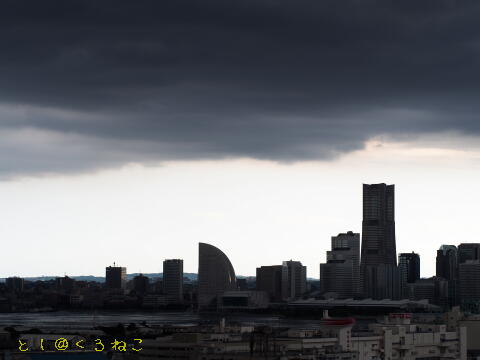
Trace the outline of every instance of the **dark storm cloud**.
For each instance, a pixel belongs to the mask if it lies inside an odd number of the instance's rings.
[[[454,130],[475,135],[480,132],[478,115],[480,36],[480,5],[476,1],[434,0],[411,1],[329,0],[236,0],[113,1],[13,0],[0,3],[0,94],[1,148],[8,150],[8,157],[0,157],[0,171],[11,172],[80,170],[137,161],[238,157],[243,156],[284,161],[330,158],[362,147],[365,141],[377,135],[401,136]]]

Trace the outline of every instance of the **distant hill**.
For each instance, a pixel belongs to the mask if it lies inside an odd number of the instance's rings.
[[[141,274],[150,278],[150,279],[154,279],[163,278],[163,273],[143,273]],[[196,273],[185,273],[183,274],[184,278],[188,278],[191,281],[196,281],[198,276],[197,275]],[[136,276],[140,274],[141,273],[134,273],[130,274],[127,274],[127,279],[130,280],[134,278]]]
[[[68,276],[78,281],[83,281],[105,283],[105,277],[96,276],[90,275],[82,275],[78,276]],[[25,277],[24,279],[28,281],[49,281],[61,276],[42,276],[40,277]],[[149,277],[151,280],[156,279],[163,278],[163,273],[143,273],[143,275]],[[191,281],[197,281],[198,275],[195,273],[184,273],[184,277],[189,279]],[[256,278],[253,276],[246,276],[238,275],[237,277],[241,279],[253,280]],[[140,273],[133,273],[131,274],[127,274],[127,280],[131,280]],[[307,278],[307,281],[319,281],[319,279],[311,278]],[[5,282],[5,278],[0,278],[0,282]]]
[[[90,275],[85,276],[84,274],[79,276],[69,276],[69,277],[78,281],[90,281],[102,283],[105,282],[105,277],[96,276]],[[53,280],[61,276],[42,276],[40,277],[25,277],[24,279],[28,281],[48,281]],[[149,277],[150,279],[154,279],[163,278],[163,273],[145,273],[142,275]],[[197,281],[197,273],[184,273],[184,277],[187,278],[191,281]],[[127,274],[127,281],[132,279],[140,273],[133,273],[131,274]],[[5,278],[0,278],[0,282],[5,282]]]

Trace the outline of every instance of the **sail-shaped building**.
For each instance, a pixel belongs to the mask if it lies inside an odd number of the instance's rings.
[[[228,257],[219,249],[209,244],[203,243],[199,243],[199,257],[198,280],[198,303],[199,309],[215,308],[217,304],[217,297],[226,291],[237,290],[236,278],[234,269]]]

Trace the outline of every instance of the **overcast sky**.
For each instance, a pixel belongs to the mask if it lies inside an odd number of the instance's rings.
[[[12,254],[0,264],[0,275],[103,274],[105,266],[117,260],[131,272],[158,272],[165,257],[185,258],[185,271],[197,272],[197,242],[211,242],[228,254],[238,274],[253,275],[257,266],[280,263],[291,258],[305,262],[310,277],[317,277],[332,235],[350,230],[361,231],[361,183],[396,183],[397,251],[418,251],[422,257],[422,275],[433,275],[435,250],[442,244],[479,241],[476,236],[480,148],[480,71],[480,2],[472,0],[344,0],[177,0],[147,1],[7,0],[0,3],[0,232],[3,253]]]

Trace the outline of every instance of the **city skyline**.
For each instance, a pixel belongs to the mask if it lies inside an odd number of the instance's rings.
[[[278,264],[290,258],[302,260],[311,278],[318,278],[318,264],[324,261],[331,236],[348,231],[361,232],[362,211],[358,184],[396,184],[396,252],[417,252],[422,258],[422,276],[435,274],[435,252],[441,244],[459,243],[477,233],[476,203],[480,202],[480,133],[477,98],[480,32],[480,4],[472,1],[404,1],[400,3],[380,1],[234,0],[226,6],[224,1],[107,1],[103,2],[43,0],[8,1],[0,5],[0,45],[5,55],[0,57],[0,235],[3,253],[10,254],[0,268],[0,277],[73,274],[100,274],[105,263],[121,262],[134,272],[161,273],[161,259],[183,257],[186,272],[195,272],[198,265],[195,250],[197,242],[208,242],[226,251],[239,274],[254,275],[257,264]]]
[[[395,246],[395,236],[394,231],[395,233],[394,225],[395,227],[394,216],[394,190],[393,190],[395,185],[386,185],[384,183],[379,183],[381,184],[363,184],[363,208],[364,206],[363,214],[364,216],[363,221],[364,227],[366,223],[366,220],[370,219],[370,215],[367,215],[369,214],[374,214],[372,213],[373,209],[372,206],[382,206],[383,208],[380,213],[384,210],[386,214],[392,214],[390,215],[386,215],[387,217],[390,216],[390,221],[394,222],[393,223],[393,243]],[[381,200],[377,199],[378,195],[375,191],[381,191],[376,189],[381,189],[382,185],[384,187],[386,186],[387,192],[390,191],[390,195],[388,195],[386,195],[391,197],[391,199],[385,198],[387,199]],[[372,191],[367,189],[373,189],[377,195],[374,195],[375,199],[376,199],[373,203],[371,202],[373,199],[370,194],[371,192]],[[395,264],[391,265],[395,266],[397,259],[397,254],[395,251],[395,247],[394,245],[392,256],[395,256]],[[272,265],[274,264],[268,264],[263,263],[259,264],[254,264],[255,267],[262,266],[267,266]],[[362,242],[361,240],[362,248],[362,253],[367,251],[367,247],[364,250],[363,236],[363,232],[362,234]],[[88,274],[70,274],[68,275],[75,276],[88,275],[92,275],[92,273]],[[366,257],[363,256],[361,257],[364,263],[366,260],[366,262],[371,261]],[[247,274],[239,274],[242,276],[253,276],[255,275]],[[59,274],[45,274],[45,276],[54,276]],[[385,204],[389,204],[390,208],[385,208]],[[12,274],[8,276],[16,276],[20,274],[18,274]],[[308,276],[311,278],[318,278],[318,275],[317,277],[313,276]],[[380,216],[386,216],[384,215],[376,215],[373,217]],[[348,230],[349,234],[352,234],[351,230]],[[367,245],[370,240],[369,241],[367,237],[367,242],[365,246]],[[373,242],[375,243],[379,241],[379,239],[378,239]],[[376,201],[377,203],[378,201],[378,205],[374,205]],[[410,251],[415,252],[415,248]],[[375,210],[375,214],[377,214],[376,211],[381,211],[379,210]],[[332,236],[332,242],[334,237],[335,238],[337,237],[333,236]],[[183,267],[183,260],[179,260],[182,261],[182,269]],[[385,233],[384,235],[381,235],[381,237],[385,237]],[[402,253],[398,252],[398,256]],[[437,268],[438,266],[438,258],[437,261]],[[191,272],[196,273],[196,270]],[[367,208],[365,208],[366,203],[367,204]],[[365,209],[367,209],[367,213],[366,214]],[[365,218],[365,213],[367,216],[367,218]],[[310,274],[312,272],[311,268],[310,270]],[[379,242],[383,243],[383,240]],[[459,244],[453,244],[456,246]],[[143,273],[140,270],[139,273]],[[372,264],[375,263],[376,259]],[[339,233],[339,236],[343,234],[341,234]],[[438,268],[436,271],[437,271],[438,274]],[[368,190],[366,193],[366,189]],[[348,234],[344,234],[343,235],[347,235]],[[467,242],[467,246],[469,245]],[[475,255],[471,255],[469,256],[473,256]],[[22,276],[21,273],[20,276]],[[384,204],[382,205],[379,204]],[[442,246],[444,245],[443,243]],[[333,246],[332,249],[333,251]],[[391,260],[386,260],[389,261]]]

